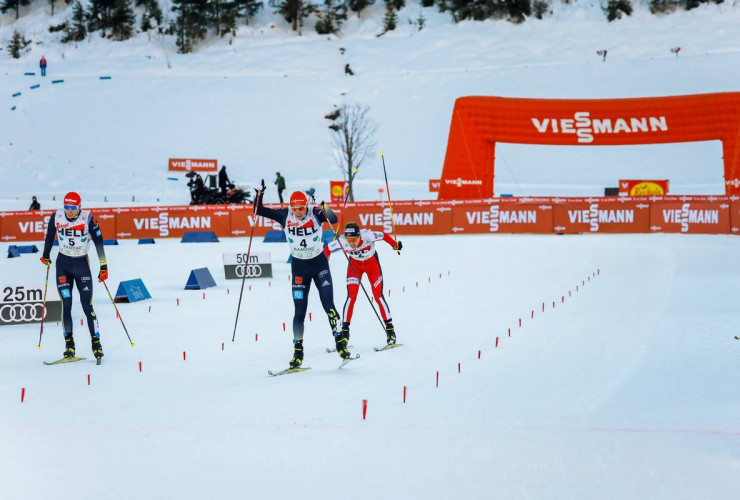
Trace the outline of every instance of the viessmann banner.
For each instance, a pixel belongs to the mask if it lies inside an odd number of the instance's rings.
[[[334,207],[340,218],[338,228],[351,221],[373,230],[402,235],[467,234],[480,233],[648,233],[653,232],[723,234],[740,234],[740,196],[601,197],[579,198],[544,197],[494,198],[477,200],[421,201],[401,201],[393,203],[392,208],[383,202],[349,202],[345,208]],[[180,238],[186,231],[213,231],[218,237],[248,237],[254,225],[254,235],[261,238],[268,230],[281,228],[274,221],[254,215],[252,205],[210,205],[206,206],[181,206],[94,208],[89,209],[99,222],[105,239]],[[8,243],[43,240],[51,211],[0,212],[0,241]],[[278,209],[282,205],[267,205]]]
[[[481,199],[493,196],[494,190],[496,143],[578,146],[588,147],[601,146],[661,144],[719,140],[722,144],[726,195],[740,194],[740,135],[737,130],[740,119],[740,92],[621,99],[550,99],[508,98],[493,96],[465,96],[457,99],[451,117],[448,142],[439,189],[439,200]],[[659,194],[653,191],[636,193],[631,196]],[[660,195],[667,194],[667,186]]]

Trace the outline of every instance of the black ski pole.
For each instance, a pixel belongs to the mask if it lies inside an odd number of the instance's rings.
[[[118,317],[129,340],[131,347],[135,347],[135,343],[131,339],[121,315],[109,290],[107,286],[106,281],[103,280],[102,282],[115,309]]]
[[[46,314],[45,304],[47,295],[48,280],[50,268],[50,263],[47,267],[46,276],[42,306],[42,313],[40,329],[39,341],[37,346],[37,350],[41,348],[41,339],[43,334],[44,326],[44,321]]]
[[[261,202],[263,191],[260,191],[255,202],[254,211],[254,220],[251,226],[248,248],[245,261],[244,262],[244,269],[240,292],[238,305],[235,322],[234,331],[232,337],[232,342],[234,342],[238,321],[243,293],[247,272],[247,268],[249,261],[254,230],[256,223],[256,212],[258,204]]]

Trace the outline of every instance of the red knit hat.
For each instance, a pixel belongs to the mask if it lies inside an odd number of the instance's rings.
[[[308,203],[308,199],[305,193],[301,191],[296,191],[291,194],[289,204],[291,208],[303,208],[307,207]]]
[[[80,207],[81,205],[81,198],[79,194],[75,192],[70,192],[65,195],[64,200],[64,205],[67,205]]]

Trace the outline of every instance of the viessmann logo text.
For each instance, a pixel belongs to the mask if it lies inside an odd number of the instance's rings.
[[[491,232],[496,232],[500,229],[500,224],[537,224],[537,210],[502,210],[499,205],[491,205],[489,211],[466,211],[467,220],[469,224],[484,224],[488,225]]]
[[[666,223],[673,223],[680,224],[681,228],[681,232],[688,232],[691,224],[719,224],[719,210],[715,209],[692,209],[690,203],[684,203],[680,209],[662,209],[663,221]]]
[[[212,225],[211,216],[170,216],[168,212],[161,212],[158,217],[144,218],[134,218],[133,221],[136,229],[140,231],[143,230],[158,230],[161,237],[165,237],[169,235],[171,229],[210,229]]]
[[[463,179],[459,177],[455,179],[443,179],[446,186],[447,185],[451,185],[460,188],[464,186],[482,186],[484,181],[477,179]]]
[[[608,118],[601,119],[591,118],[590,112],[584,111],[574,112],[573,118],[530,118],[534,126],[539,133],[572,134],[577,135],[579,143],[593,143],[595,134],[624,134],[643,132],[663,132],[668,131],[666,116],[630,117],[618,118],[614,119]]]
[[[591,232],[599,231],[600,224],[607,223],[612,224],[616,223],[625,224],[630,224],[634,223],[635,217],[634,209],[601,209],[598,204],[590,204],[588,209],[571,209],[567,210],[569,222],[572,224],[578,223],[583,224],[588,224]]]

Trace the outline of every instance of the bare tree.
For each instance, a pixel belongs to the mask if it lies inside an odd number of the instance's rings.
[[[370,106],[361,104],[343,104],[338,108],[339,114],[331,127],[333,154],[337,166],[342,170],[344,179],[348,184],[350,201],[354,201],[353,186],[354,177],[353,173],[363,165],[371,156],[376,145],[374,135],[378,127],[377,123],[369,116]]]

